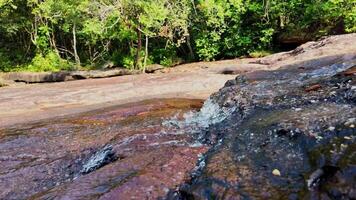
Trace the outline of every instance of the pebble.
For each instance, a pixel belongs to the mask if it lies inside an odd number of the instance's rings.
[[[353,138],[346,136],[345,135],[344,139],[349,140],[351,140]]]
[[[345,144],[341,144],[340,147],[341,149],[345,149],[349,146]]]
[[[353,128],[356,126],[354,124],[356,120],[356,118],[351,118],[347,120],[344,124],[346,126],[350,126],[348,127]]]
[[[322,141],[323,137],[318,135],[316,135],[315,138],[320,141],[321,139]]]
[[[274,169],[272,172],[273,175],[277,176],[281,176],[281,174],[279,170],[278,169]]]
[[[332,127],[332,126],[327,129],[330,131],[334,131],[335,129],[335,127]]]
[[[345,123],[345,125],[348,125],[353,123],[356,122],[356,118],[349,118]]]

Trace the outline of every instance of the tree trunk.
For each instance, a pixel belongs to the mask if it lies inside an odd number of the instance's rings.
[[[78,68],[81,64],[79,56],[77,51],[77,47],[76,32],[76,25],[74,22],[73,29],[73,48],[75,60],[77,66]]]
[[[142,43],[142,34],[140,30],[139,29],[139,28],[136,30],[138,39],[137,40],[137,47],[136,56],[135,65],[135,69],[139,69],[141,62],[140,64],[141,60],[140,62],[141,58],[141,57],[140,53],[141,55]]]
[[[148,53],[148,41],[149,43],[148,39],[149,39],[147,35],[144,37],[146,37],[145,40],[146,38],[145,43],[145,52],[144,63],[143,72],[145,72],[147,63]]]
[[[190,39],[190,35],[188,35],[187,38],[187,44],[189,51],[189,56],[191,60],[194,60],[194,54],[191,44]]]
[[[36,47],[38,49],[37,39],[38,31],[38,26],[37,21],[38,23],[37,17],[36,15],[33,25],[32,23],[32,30],[30,34],[31,34],[31,40],[32,42]]]
[[[57,46],[54,32],[53,25],[52,27],[52,31],[51,36],[50,40],[51,38],[52,48],[54,48],[55,53],[60,57],[60,54],[58,49]]]

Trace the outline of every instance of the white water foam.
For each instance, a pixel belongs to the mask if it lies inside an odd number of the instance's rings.
[[[221,122],[234,112],[236,109],[235,107],[229,108],[221,107],[215,102],[210,98],[204,102],[204,104],[199,112],[193,111],[188,112],[183,115],[183,119],[178,119],[177,115],[170,119],[163,122],[163,125],[169,127],[174,127],[178,129],[184,130],[186,131],[188,127],[188,129],[194,132],[207,128],[211,125]]]

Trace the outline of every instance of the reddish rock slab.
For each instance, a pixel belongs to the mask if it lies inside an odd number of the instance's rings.
[[[169,189],[173,189],[188,179],[190,171],[195,167],[198,156],[206,151],[207,147],[203,146],[197,147],[193,145],[194,141],[193,135],[178,133],[161,124],[164,120],[180,113],[198,109],[202,104],[202,100],[168,99],[156,99],[107,108],[69,117],[51,119],[34,123],[20,125],[9,128],[0,129],[0,160],[1,164],[0,173],[0,199],[48,199],[97,199],[101,197],[105,199],[125,198],[131,196],[138,199],[164,196]],[[112,151],[116,159],[87,174],[82,174],[83,167],[95,154],[108,145],[112,147]]]

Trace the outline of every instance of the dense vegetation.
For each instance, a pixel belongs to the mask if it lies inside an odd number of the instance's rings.
[[[356,2],[351,0],[197,0],[0,0],[0,71],[14,71],[18,70],[37,71],[49,71],[68,70],[85,67],[89,68],[101,66],[109,61],[118,66],[140,69],[151,63],[157,63],[169,66],[185,61],[231,58],[248,55],[253,56],[263,55],[267,52],[290,45],[297,44],[329,34],[336,34],[348,32],[356,32]]]

